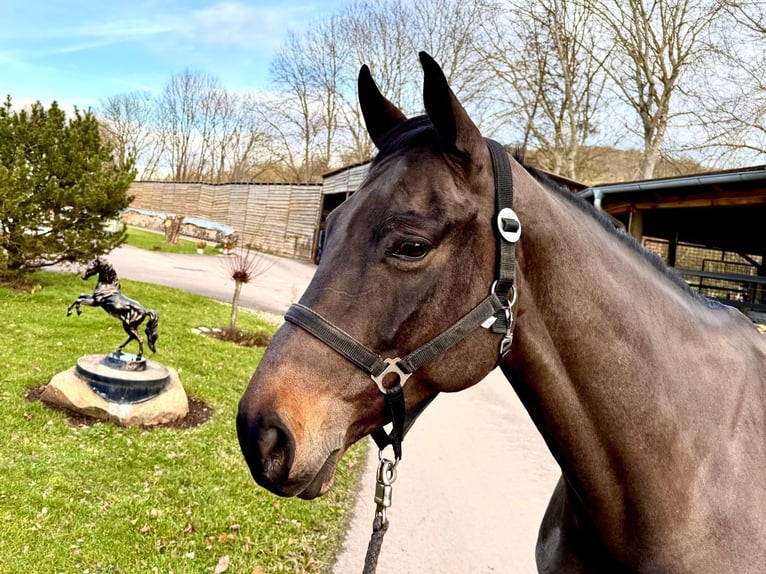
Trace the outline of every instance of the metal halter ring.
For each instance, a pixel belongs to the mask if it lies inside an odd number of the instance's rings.
[[[394,374],[398,376],[399,380],[399,384],[402,388],[412,373],[405,373],[399,366],[400,358],[396,357],[397,358],[388,358],[384,359],[388,366],[378,375],[371,375],[371,377],[379,389],[384,395],[388,394],[388,390],[382,383],[387,374]]]
[[[517,300],[517,292],[515,284],[511,286],[512,295],[510,299],[506,299],[508,305],[504,305],[504,308],[510,309],[514,306]],[[498,282],[496,279],[491,286],[490,293],[498,296],[502,302],[502,297],[497,294],[495,290]]]
[[[387,486],[393,484],[397,477],[397,468],[398,462],[382,457],[379,452],[379,464],[376,477],[378,481]]]

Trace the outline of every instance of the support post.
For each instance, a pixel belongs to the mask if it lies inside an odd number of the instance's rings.
[[[642,242],[643,234],[643,211],[638,209],[633,209],[630,214],[628,225],[628,230],[631,235],[640,243]]]
[[[676,231],[673,237],[669,239],[668,248],[668,255],[667,262],[668,266],[672,267],[676,267],[676,262],[678,239],[678,232]]]

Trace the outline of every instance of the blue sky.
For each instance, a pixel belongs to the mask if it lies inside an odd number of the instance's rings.
[[[345,0],[86,0],[0,0],[0,96],[10,94],[15,104],[22,105],[38,100],[48,104],[55,99],[64,107],[98,108],[100,101],[112,95],[139,90],[158,91],[171,75],[187,69],[204,72],[218,77],[226,88],[234,90],[268,89],[268,69],[270,60],[289,30],[299,32],[313,21],[338,11]]]

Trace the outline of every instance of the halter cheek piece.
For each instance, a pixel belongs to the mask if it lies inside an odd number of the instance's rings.
[[[385,397],[392,424],[389,434],[382,427],[371,434],[381,450],[391,444],[397,461],[401,458],[401,443],[406,433],[427,404],[422,405],[417,412],[406,418],[403,387],[408,378],[417,370],[440,356],[480,326],[502,335],[499,350],[499,360],[509,351],[513,337],[512,307],[516,301],[515,278],[515,244],[521,236],[521,223],[512,208],[512,182],[510,161],[504,148],[497,141],[486,139],[492,160],[496,193],[497,229],[500,236],[496,268],[497,274],[488,296],[447,330],[402,358],[384,358],[358,341],[311,309],[301,304],[293,304],[284,316],[287,321],[302,328],[323,342],[369,375]],[[386,385],[392,377],[397,380]]]

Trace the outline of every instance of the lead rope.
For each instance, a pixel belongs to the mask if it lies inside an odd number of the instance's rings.
[[[392,504],[392,485],[396,478],[396,467],[399,461],[392,461],[382,456],[382,451],[378,451],[380,460],[377,471],[375,496],[376,510],[373,522],[373,529],[366,554],[363,574],[375,574],[379,555],[382,545],[384,536],[388,528],[387,510]]]

